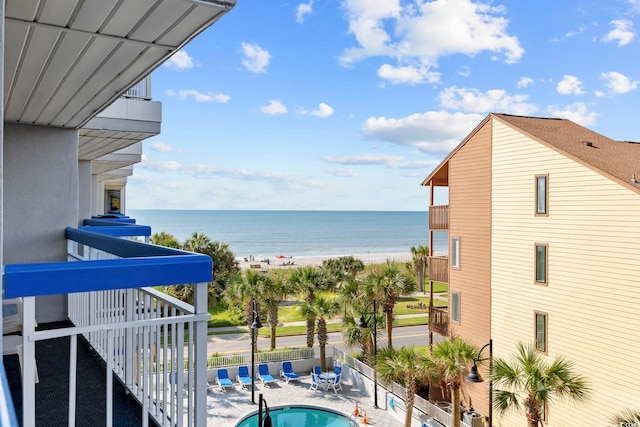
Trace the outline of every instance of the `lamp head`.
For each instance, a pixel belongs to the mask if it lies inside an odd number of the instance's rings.
[[[259,318],[260,317],[256,315],[255,314],[253,323],[251,324],[251,328],[252,330],[256,330],[262,328],[263,326]]]
[[[484,381],[478,372],[477,365],[475,361],[474,362],[466,379],[467,382],[477,383],[482,382]]]
[[[366,323],[363,315],[362,314],[357,325],[358,328],[363,329],[367,328],[367,323]]]

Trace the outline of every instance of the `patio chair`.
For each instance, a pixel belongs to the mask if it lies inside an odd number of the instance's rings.
[[[342,370],[342,367],[338,366],[335,366],[333,371],[336,375],[341,374]]]
[[[313,370],[313,374],[314,373],[319,376],[320,374],[321,376],[322,372],[321,366],[317,365],[319,366],[314,366]]]
[[[262,385],[271,384],[276,382],[275,378],[273,378],[269,372],[269,369],[267,364],[259,364],[257,378],[262,381]]]
[[[312,384],[309,389],[310,390],[316,390],[320,387],[324,391],[328,390],[327,389],[327,382],[319,377],[315,372],[311,372]]]
[[[283,361],[282,364],[282,370],[280,371],[280,375],[282,379],[283,379],[288,383],[293,380],[294,381],[300,381],[300,379],[298,375],[293,371],[292,362],[290,361]]]
[[[251,386],[252,382],[251,376],[249,374],[249,370],[248,366],[239,366],[238,368],[237,379],[238,384],[245,390],[249,389],[246,387]]]
[[[231,387],[229,388],[235,389],[233,384],[229,378],[227,369],[222,368],[217,370],[217,376],[216,381],[220,389],[220,391],[225,392],[227,388]]]
[[[334,392],[337,393],[338,389],[342,391],[343,390],[341,384],[341,373],[337,374],[336,378],[327,382],[327,386],[326,388],[328,391],[328,388],[333,388]]]

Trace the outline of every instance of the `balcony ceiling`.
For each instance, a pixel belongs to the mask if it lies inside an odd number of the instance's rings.
[[[214,23],[234,6],[234,0],[6,0],[4,79],[4,100],[6,121],[77,129],[116,99],[131,86],[149,73],[198,34]]]

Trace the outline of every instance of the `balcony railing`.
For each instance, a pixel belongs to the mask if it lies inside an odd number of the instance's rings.
[[[448,230],[449,226],[449,205],[434,206],[433,205],[429,207],[429,230]]]
[[[449,256],[435,256],[433,257],[429,257],[429,263],[428,268],[429,280],[436,282],[449,283]]]
[[[448,336],[448,327],[449,323],[448,318],[448,312],[447,307],[429,307],[429,331],[436,333],[442,336]]]
[[[106,426],[113,426],[113,372],[117,375],[128,390],[141,404],[143,426],[147,426],[151,416],[161,426],[198,426],[206,424],[207,319],[207,283],[211,280],[212,268],[210,257],[151,245],[93,232],[101,227],[84,227],[80,230],[68,228],[66,234],[69,244],[69,262],[5,265],[5,298],[23,297],[23,397],[23,426],[35,426],[35,342],[67,336],[71,338],[70,353],[68,404],[68,426],[75,426],[77,337],[82,333],[106,363]],[[35,295],[68,294],[70,320],[74,323],[73,327],[35,332]],[[189,305],[154,290],[150,286],[194,283],[194,306]]]
[[[144,100],[151,101],[151,79],[148,75],[129,89],[121,96],[125,97],[123,98]]]

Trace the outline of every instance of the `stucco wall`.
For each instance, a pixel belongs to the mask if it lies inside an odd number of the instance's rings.
[[[494,120],[492,195],[492,331],[495,356],[507,357],[513,354],[518,341],[530,343],[534,341],[534,311],[548,312],[548,361],[559,355],[574,363],[574,368],[588,379],[592,388],[591,398],[585,406],[557,403],[548,409],[548,427],[587,425],[602,426],[610,425],[608,418],[626,408],[639,409],[640,383],[631,379],[637,368],[640,345],[640,230],[637,220],[640,209],[640,195],[588,168]],[[535,242],[548,243],[548,286],[534,285],[534,246]],[[534,216],[535,190],[535,175],[548,174],[549,196],[548,217]],[[521,414],[514,417],[498,419],[494,426],[511,427],[526,426],[525,416]]]
[[[69,226],[76,227],[78,223],[78,163],[77,159],[78,139],[77,131],[71,130],[5,123],[4,146],[4,185],[3,214],[4,235],[3,244],[5,264],[20,263],[31,263],[66,260],[66,240],[64,234],[65,227]],[[36,319],[38,323],[62,320],[66,315],[66,300],[61,296],[39,298],[36,302]]]

